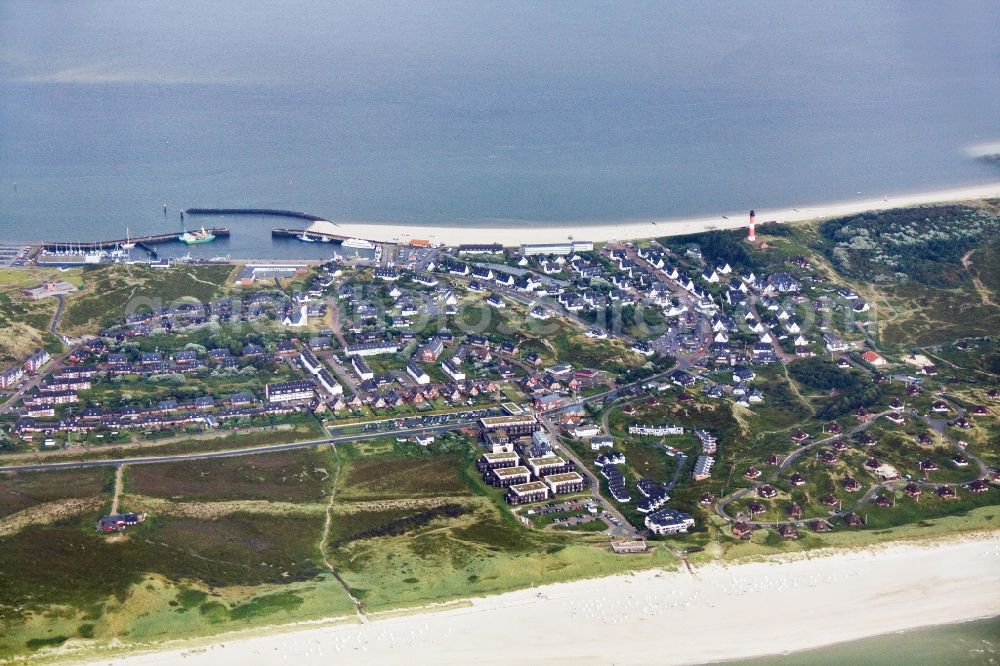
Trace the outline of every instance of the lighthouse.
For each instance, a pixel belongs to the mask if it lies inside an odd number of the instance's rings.
[[[754,210],[751,210],[749,216],[749,230],[747,238],[748,242],[754,242],[756,237],[755,236],[755,214]]]

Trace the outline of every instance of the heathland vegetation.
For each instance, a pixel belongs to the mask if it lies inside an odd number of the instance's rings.
[[[971,205],[934,206],[900,209],[831,220],[821,223],[812,243],[840,274],[874,296],[880,308],[880,329],[887,343],[895,345],[934,344],[965,336],[989,335],[1000,329],[1000,247],[997,237],[1000,226],[1000,201],[986,201]]]
[[[21,512],[32,503],[99,494],[103,499],[85,511],[50,524],[26,526],[13,535],[0,535],[0,622],[5,628],[0,648],[3,658],[54,645],[82,645],[116,636],[125,643],[201,635],[224,623],[227,629],[348,614],[353,605],[326,565],[333,565],[366,613],[525,586],[541,580],[556,581],[672,562],[662,552],[631,561],[614,557],[602,544],[577,535],[534,531],[518,523],[476,476],[470,444],[399,453],[390,441],[332,449],[328,447],[263,455],[126,468],[122,509],[151,512],[146,522],[111,540],[94,532],[92,524],[114,494],[109,472],[39,472],[5,476],[2,487],[27,495],[3,508]]]
[[[281,327],[273,305],[253,327],[220,305],[161,316],[143,326],[119,321],[136,297],[152,308],[189,296],[207,302],[229,291],[230,268],[192,266],[159,272],[139,267],[107,267],[66,274],[84,287],[66,300],[63,330],[84,333],[113,322],[99,343],[34,379],[74,387],[75,400],[48,407],[10,401],[2,453],[16,463],[123,459],[116,468],[0,474],[0,657],[44,657],[43,647],[87,650],[114,640],[127,649],[161,641],[335,616],[344,621],[409,607],[613,572],[945,534],[989,527],[998,513],[993,468],[1000,464],[999,390],[1000,270],[996,201],[973,205],[932,207],[794,225],[762,225],[754,246],[739,232],[712,232],[597,250],[561,267],[545,262],[556,294],[547,299],[489,285],[445,306],[470,280],[440,267],[436,287],[420,288],[415,270],[378,282],[370,269],[319,268],[295,286],[322,294],[324,310],[309,331]],[[512,508],[476,467],[483,450],[510,433],[491,433],[479,418],[524,410],[542,418],[558,454],[598,482],[590,488]],[[0,298],[0,326],[23,326],[31,345],[41,344],[55,303],[21,310],[23,285],[9,277]],[[669,495],[667,507],[690,514],[695,524],[686,534],[658,537],[650,531],[638,492],[658,489]],[[129,458],[291,443],[304,448],[259,454],[142,464]],[[112,508],[146,514],[146,520],[117,534],[98,534],[94,523]],[[345,351],[355,344],[386,345],[390,351],[367,357],[371,378],[364,378]],[[610,445],[631,500],[615,501],[604,473]],[[273,401],[263,385],[294,381],[312,387],[302,399]],[[410,321],[420,302],[435,308],[444,330],[424,331]],[[647,553],[614,555],[607,542],[629,536],[648,538]],[[649,267],[655,262],[682,270],[684,286]],[[579,433],[592,425],[613,440],[598,444]],[[696,460],[711,454],[711,472],[695,475]],[[517,433],[519,455],[539,442]],[[444,374],[446,358],[464,374],[462,381]],[[634,425],[662,427],[663,436],[635,432]],[[321,369],[340,390],[318,387]],[[249,288],[234,300],[252,311]],[[727,263],[734,272],[710,277]],[[541,258],[528,266],[541,276]]]

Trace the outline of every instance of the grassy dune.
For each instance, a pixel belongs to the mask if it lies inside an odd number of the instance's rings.
[[[87,332],[98,326],[111,320],[121,318],[131,306],[142,304],[154,308],[170,305],[180,299],[195,299],[205,302],[222,293],[235,269],[230,265],[206,265],[174,267],[168,270],[154,269],[144,266],[108,265],[83,270],[84,290],[70,299],[63,320],[64,328],[71,333]]]
[[[51,319],[56,309],[56,302],[53,298],[37,301],[24,297],[21,293],[23,289],[35,286],[45,280],[63,280],[76,284],[81,282],[79,271],[60,272],[55,269],[20,269],[6,268],[0,270],[0,367],[23,359],[41,346],[54,351],[59,348],[58,342],[48,331]]]
[[[612,555],[605,536],[586,536],[534,531],[521,526],[498,502],[499,491],[481,485],[468,460],[438,456],[417,459],[412,474],[406,475],[406,493],[398,492],[397,480],[385,485],[372,476],[375,469],[394,479],[406,464],[376,459],[348,461],[333,507],[333,526],[329,540],[331,559],[367,612],[376,612],[590,576],[596,576],[652,566],[674,566],[677,561],[661,549],[633,559]],[[418,503],[399,503],[402,496],[426,498]]]
[[[320,548],[328,505],[331,513],[326,542],[329,559],[368,613],[652,566],[672,566],[677,563],[662,549],[632,559],[612,555],[602,535],[528,530],[497,504],[499,493],[482,485],[471,467],[472,454],[417,451],[404,455],[373,447],[348,447],[339,455],[326,448],[233,459],[196,461],[159,466],[127,467],[123,509],[149,511],[146,522],[118,536],[106,537],[93,532],[98,508],[48,524],[29,524],[0,538],[0,658],[29,654],[43,657],[48,649],[88,650],[113,638],[135,646],[170,638],[196,637],[258,626],[353,614],[353,604],[325,564]],[[18,506],[96,492],[106,507],[112,493],[103,471],[80,479],[48,477],[60,483],[42,484],[13,480],[31,498],[15,500]]]

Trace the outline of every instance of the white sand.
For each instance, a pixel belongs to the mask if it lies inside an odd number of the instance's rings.
[[[1000,532],[973,539],[921,546],[899,545],[787,561],[700,567],[693,573],[646,572],[542,587],[473,601],[471,607],[377,620],[367,624],[304,629],[282,634],[225,640],[195,650],[164,652],[99,663],[157,664],[178,663],[210,666],[347,664],[456,666],[470,664],[674,664],[741,658],[803,649],[924,626],[962,621],[1000,614]]]
[[[570,238],[599,242],[631,240],[692,233],[714,229],[747,227],[749,208],[754,207],[751,202],[747,210],[698,218],[599,222],[563,225],[541,222],[518,221],[505,226],[501,223],[487,226],[414,226],[348,222],[336,223],[321,221],[309,226],[314,231],[384,242],[407,242],[414,238],[425,239],[435,243],[453,244],[466,243],[500,243],[506,246],[515,246],[525,243],[563,242]],[[769,221],[790,222],[847,215],[868,211],[947,202],[1000,197],[1000,181],[988,184],[931,192],[896,195],[828,204],[776,210],[756,208],[758,224]]]

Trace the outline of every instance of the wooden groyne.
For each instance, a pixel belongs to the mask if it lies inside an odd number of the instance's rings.
[[[277,209],[255,208],[189,208],[181,211],[181,215],[222,216],[234,216],[249,215],[282,217],[305,220],[310,222],[323,221],[328,221],[322,217],[299,211]]]
[[[181,232],[172,232],[174,233],[124,238],[111,240],[92,241],[44,242],[39,244],[42,250],[49,252],[73,251],[78,252],[91,252],[103,250],[114,250],[127,243],[134,243],[137,247],[150,251],[149,246],[173,242],[177,242]],[[230,237],[230,230],[226,228],[213,228],[205,230],[219,238]]]

